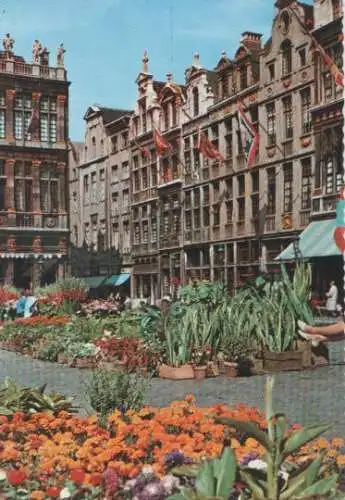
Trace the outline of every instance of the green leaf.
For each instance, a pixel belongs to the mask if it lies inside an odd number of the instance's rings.
[[[289,437],[284,440],[283,446],[282,461],[289,456],[294,453],[303,446],[316,438],[332,428],[334,424],[323,424],[321,425],[316,425],[310,426],[300,430],[293,432]]]
[[[236,478],[237,466],[236,459],[233,452],[231,448],[226,448],[223,453],[221,459],[214,462],[214,469],[215,475],[217,479],[216,494],[217,497],[228,498],[231,492],[234,483]]]
[[[332,492],[332,490],[336,489],[338,480],[338,473],[327,478],[320,480],[311,486],[307,487],[302,493],[295,497],[296,500],[308,499],[309,498],[317,495],[321,496],[322,495],[326,495]]]
[[[197,477],[198,474],[200,470],[200,465],[184,465],[182,466],[176,467],[171,470],[170,471],[170,475],[171,474],[178,477],[183,477],[192,478]]]
[[[197,476],[196,483],[196,488],[199,493],[208,497],[215,497],[215,480],[213,466],[213,462],[208,460],[204,462],[204,463]]]
[[[223,418],[216,418],[215,421],[217,423],[229,426],[234,428],[240,432],[248,435],[256,440],[269,452],[271,451],[271,444],[268,437],[266,433],[260,429],[257,425],[249,422],[244,422],[233,419]]]
[[[301,470],[296,476],[292,477],[290,476],[287,487],[281,495],[280,500],[289,500],[295,497],[296,494],[301,492],[305,487],[309,487],[314,483],[317,478],[319,474],[323,459],[323,454],[315,460],[306,468]]]
[[[252,497],[256,500],[267,500],[267,496],[266,492],[256,481],[249,470],[243,471],[245,470],[241,470],[240,472],[240,476],[244,483],[246,483],[251,490],[254,496]]]

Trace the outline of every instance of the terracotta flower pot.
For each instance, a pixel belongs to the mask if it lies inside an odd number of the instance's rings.
[[[95,362],[94,357],[83,357],[81,358],[76,358],[76,367],[82,369],[87,369],[92,368],[95,366]]]
[[[58,354],[58,363],[63,364],[68,364],[68,358],[65,354],[61,353],[62,354]]]
[[[225,364],[224,360],[219,360],[218,363],[219,374],[221,375],[225,375],[225,367],[224,362]]]
[[[206,378],[207,366],[194,366],[194,378],[197,380],[203,380]]]
[[[224,364],[225,376],[230,377],[237,377],[238,375],[238,363],[234,362],[226,362],[225,360]]]
[[[159,368],[159,377],[161,378],[173,380],[179,380],[194,379],[194,371],[192,365],[186,364],[179,367],[175,367],[167,365],[161,365]]]

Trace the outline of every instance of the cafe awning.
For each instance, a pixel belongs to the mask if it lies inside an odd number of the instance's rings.
[[[126,283],[130,278],[130,274],[126,273],[124,273],[117,275],[113,275],[107,279],[106,283],[104,284],[111,286],[120,286]]]
[[[93,288],[93,289],[97,288],[102,285],[103,285],[107,278],[107,276],[92,276],[94,277],[89,277],[83,278],[83,279],[89,288]]]
[[[329,219],[327,220],[315,221],[311,222],[308,226],[300,235],[298,244],[302,259],[309,259],[323,257],[342,256],[334,240],[334,231],[336,227],[336,219]],[[285,261],[294,260],[295,256],[294,246],[292,242],[275,260]]]

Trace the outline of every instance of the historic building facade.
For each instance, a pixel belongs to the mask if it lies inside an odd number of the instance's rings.
[[[58,48],[56,62],[52,67],[49,62],[49,52],[36,39],[32,48],[32,62],[27,62],[21,57],[15,54],[13,39],[8,34],[3,41],[3,50],[0,54],[0,265],[0,281],[4,284],[9,284],[21,287],[38,286],[64,276],[66,271],[69,233],[68,206],[68,142],[68,92],[69,84],[64,66],[64,49],[62,45]]]
[[[131,247],[129,214],[130,208],[129,125],[132,113],[128,111],[97,106],[90,106],[86,112],[84,118],[86,126],[84,143],[75,143],[70,146],[70,181],[71,219],[71,242],[79,248],[85,244],[94,251],[100,251],[112,248],[117,248],[122,255],[124,272],[130,272],[131,262]]]
[[[223,51],[215,69],[204,69],[198,53],[185,73],[185,82],[176,84],[172,74],[167,74],[165,81],[157,81],[150,72],[148,54],[144,54],[141,70],[136,80],[137,98],[133,112],[126,111],[101,126],[103,141],[108,136],[110,150],[106,154],[108,164],[106,188],[109,192],[108,202],[97,201],[97,222],[104,220],[108,243],[117,246],[132,265],[131,297],[156,299],[174,291],[178,285],[196,277],[224,281],[231,289],[260,271],[266,272],[277,268],[276,258],[291,242],[298,253],[298,238],[314,219],[334,216],[336,196],[342,182],[342,89],[335,82],[319,53],[314,51],[316,41],[330,54],[338,66],[342,68],[341,8],[338,0],[315,0],[314,7],[294,0],[277,0],[270,38],[263,45],[261,33],[243,32],[238,48],[231,58]],[[260,143],[250,169],[247,165],[247,150],[241,126],[241,107],[252,127],[260,134]],[[88,209],[80,241],[95,241],[99,226],[92,232],[92,210]],[[85,176],[90,164],[85,160],[84,172],[79,181],[81,200],[86,203],[88,188]],[[101,113],[93,108],[89,112],[87,121],[100,119]],[[205,138],[210,155],[200,148],[200,137]],[[87,133],[86,148],[90,147]],[[102,193],[101,185],[95,191]]]

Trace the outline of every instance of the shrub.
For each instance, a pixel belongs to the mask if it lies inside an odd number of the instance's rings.
[[[91,406],[94,410],[102,416],[108,415],[111,411],[118,410],[122,412],[128,411],[129,409],[138,410],[142,407],[148,386],[148,379],[136,375],[132,375],[125,373],[113,372],[109,372],[101,370],[95,370],[92,374],[90,381],[86,383],[86,393]]]

